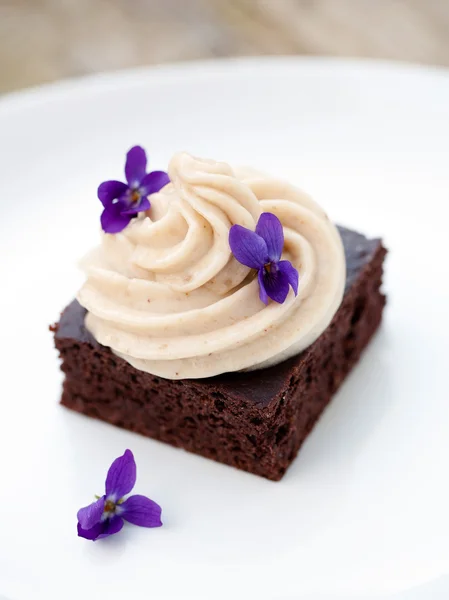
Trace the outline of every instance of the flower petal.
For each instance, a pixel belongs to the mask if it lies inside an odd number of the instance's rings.
[[[77,518],[81,527],[85,530],[90,529],[100,522],[104,510],[105,500],[105,496],[103,496],[95,502],[85,507],[80,509],[77,514]]]
[[[79,522],[77,526],[78,536],[90,540],[95,541],[103,531],[105,527],[105,522],[101,522],[96,524],[96,525],[89,529],[83,529]]]
[[[289,283],[293,289],[296,296],[298,291],[299,278],[299,274],[296,268],[292,265],[290,261],[285,260],[279,262],[277,266],[279,270],[287,277]]]
[[[129,186],[133,188],[138,188],[144,177],[145,177],[147,164],[147,159],[145,151],[141,146],[135,146],[128,151],[125,166],[125,175]]]
[[[105,526],[102,532],[99,534],[97,539],[101,539],[117,533],[123,528],[124,522],[122,518],[118,516],[114,516],[110,521],[109,519],[104,522]]]
[[[271,213],[266,212],[261,214],[255,230],[257,234],[263,238],[266,243],[268,252],[269,261],[277,262],[280,260],[284,244],[284,236],[283,227],[278,217]]]
[[[254,232],[239,225],[233,225],[230,230],[229,237],[229,244],[232,252],[238,262],[248,267],[256,269],[261,268],[268,260],[268,255],[267,246],[264,240]]]
[[[133,495],[120,505],[120,508],[124,511],[120,513],[123,518],[129,522],[142,527],[157,527],[162,526],[161,517],[161,507],[156,503],[147,497],[140,495]]]
[[[150,209],[151,205],[149,200],[145,197],[142,197],[138,203],[133,205],[129,208],[121,211],[121,215],[126,215],[135,216],[138,212],[142,212]]]
[[[97,193],[98,197],[102,203],[105,208],[109,207],[112,203],[114,199],[116,199],[125,194],[128,189],[128,185],[119,181],[111,180],[110,181],[106,181],[100,184]]]
[[[261,270],[260,268],[258,273],[259,291],[259,295],[260,299],[263,303],[267,305],[268,303],[268,296],[265,289],[264,280],[264,270],[262,266]]]
[[[128,448],[122,456],[118,458],[114,461],[109,469],[106,480],[106,496],[114,501],[118,500],[130,492],[134,487],[136,479],[136,464],[132,453]]]
[[[151,205],[151,204],[148,198],[143,196],[137,206],[138,212],[143,212],[150,209]]]
[[[149,195],[155,193],[159,191],[166,185],[171,181],[167,172],[161,171],[154,171],[144,176],[140,184],[140,191],[144,196]]]
[[[112,519],[108,519],[97,524],[89,529],[85,529],[78,523],[77,529],[78,533],[78,536],[93,541],[104,538],[119,532],[123,528],[124,522],[122,518],[115,515]]]
[[[105,208],[102,214],[100,219],[102,228],[105,233],[111,234],[115,234],[120,232],[125,229],[131,220],[132,215],[126,213],[121,211],[119,206],[115,205],[111,205],[109,208]]]
[[[286,274],[282,271],[272,269],[272,271],[268,272],[264,270],[262,276],[264,293],[273,300],[281,304],[285,301],[289,291],[289,280]]]

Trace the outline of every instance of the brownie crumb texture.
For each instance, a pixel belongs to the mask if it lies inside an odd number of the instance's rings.
[[[380,323],[385,300],[381,290],[383,263],[386,252],[379,240],[367,240],[363,235],[339,227],[345,247],[347,267],[347,279],[344,299],[331,324],[315,343],[299,355],[277,366],[255,372],[226,374],[203,380],[167,380],[137,370],[94,340],[84,326],[85,310],[74,300],[63,313],[59,323],[51,327],[62,362],[61,367],[65,375],[61,402],[64,406],[90,416],[272,480],[280,480],[297,454],[300,447],[333,395],[356,362]]]

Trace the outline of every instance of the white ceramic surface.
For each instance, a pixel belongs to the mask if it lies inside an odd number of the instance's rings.
[[[449,399],[447,374],[449,307],[449,73],[387,64],[329,60],[269,59],[164,67],[64,83],[7,97],[0,101],[0,311],[1,318],[0,517],[0,594],[12,600],[171,598],[360,598],[365,594],[384,595],[415,588],[449,572]],[[70,412],[57,405],[62,380],[48,327],[76,291],[81,279],[75,262],[97,240],[100,206],[95,193],[99,181],[121,176],[125,151],[136,142],[147,147],[153,168],[163,168],[173,152],[180,149],[255,166],[289,178],[308,190],[337,221],[372,235],[383,235],[390,250],[385,281],[389,301],[383,327],[316,427],[282,482],[272,483]],[[107,465],[128,447],[134,451],[138,466],[137,492],[148,494],[163,506],[164,527],[153,531],[128,526],[119,536],[95,544],[76,537],[76,510],[101,491]]]

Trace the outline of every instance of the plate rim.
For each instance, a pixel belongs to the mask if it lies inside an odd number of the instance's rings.
[[[287,71],[296,70],[306,72],[319,72],[323,76],[337,69],[362,77],[393,75],[412,78],[423,77],[449,82],[449,67],[393,60],[362,58],[346,58],[327,56],[314,56],[286,55],[284,56],[252,56],[216,58],[187,61],[172,62],[99,72],[61,79],[0,94],[0,118],[7,116],[12,112],[33,108],[50,101],[63,101],[68,95],[101,93],[114,88],[119,84],[130,86],[144,85],[148,81],[158,80],[162,83],[172,80],[180,81],[184,78],[195,76],[199,79],[211,75],[210,68],[214,69],[213,75],[219,77],[235,75],[236,70],[254,72],[283,69]]]

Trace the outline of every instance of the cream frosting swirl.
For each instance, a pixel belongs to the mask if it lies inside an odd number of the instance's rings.
[[[151,210],[138,216],[120,235],[103,234],[100,245],[82,261],[87,280],[78,295],[79,302],[87,309],[86,326],[97,341],[138,369],[169,379],[204,378],[226,372],[258,369],[276,364],[300,352],[313,343],[329,324],[342,300],[345,278],[345,261],[342,243],[338,231],[320,207],[304,192],[287,183],[247,169],[233,169],[225,163],[199,159],[180,152],[172,158],[169,166],[170,184],[151,197]],[[297,297],[291,289],[283,305],[270,301],[267,306],[260,301],[256,273],[236,261],[231,252],[228,240],[230,226],[238,224],[253,230],[262,211],[274,213],[283,224],[285,239],[283,258],[289,260],[299,272],[300,280]]]

